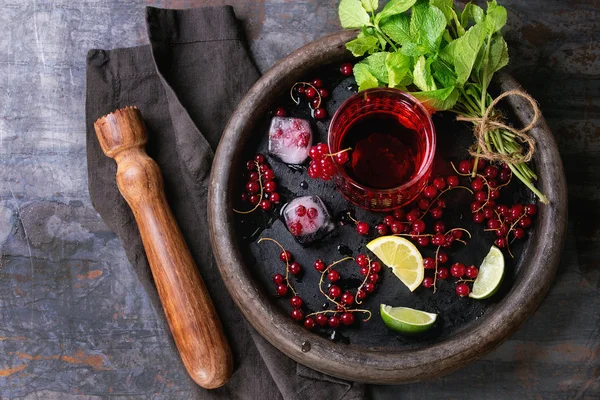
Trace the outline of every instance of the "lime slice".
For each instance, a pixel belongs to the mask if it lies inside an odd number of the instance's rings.
[[[502,251],[493,245],[480,266],[478,275],[473,285],[473,289],[469,295],[469,297],[476,299],[485,299],[493,295],[499,288],[503,278],[504,272],[504,257]]]
[[[410,291],[414,291],[422,282],[424,277],[424,269],[422,256],[416,247],[409,241],[403,238],[396,236],[383,236],[373,240],[367,244],[367,248],[372,252],[386,265],[391,268],[394,274],[408,287]]]
[[[388,305],[382,304],[380,306],[380,312],[382,319],[387,327],[395,331],[408,335],[414,335],[422,333],[430,329],[437,319],[437,314],[430,313],[406,307],[392,307]]]

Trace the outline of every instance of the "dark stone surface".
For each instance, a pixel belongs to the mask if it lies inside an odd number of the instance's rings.
[[[4,29],[0,42],[0,313],[0,398],[36,399],[154,398],[159,399],[186,399],[192,384],[168,339],[166,327],[157,318],[128,263],[119,243],[93,210],[88,197],[85,158],[84,94],[85,54],[91,47],[110,48],[145,44],[144,4],[177,8],[226,3],[218,0],[180,1],[37,1],[3,0],[0,20]],[[597,0],[502,0],[509,9],[509,25],[505,32],[512,54],[509,70],[539,102],[560,146],[569,184],[571,209],[568,239],[556,281],[542,306],[517,334],[484,358],[447,377],[413,385],[371,388],[375,398],[391,399],[406,398],[599,398],[600,392],[600,206],[599,188],[600,114],[600,5]],[[338,29],[336,1],[267,1],[229,0],[244,22],[257,64],[264,71],[276,61],[304,43]]]

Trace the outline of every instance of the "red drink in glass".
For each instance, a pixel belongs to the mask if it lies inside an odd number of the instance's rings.
[[[334,177],[337,187],[348,200],[361,207],[375,211],[388,211],[402,206],[413,200],[425,188],[431,172],[436,146],[435,130],[428,111],[414,97],[397,89],[375,88],[358,93],[342,104],[334,116],[330,126],[328,140],[331,154],[351,147],[350,161],[344,165],[338,165],[338,174]]]

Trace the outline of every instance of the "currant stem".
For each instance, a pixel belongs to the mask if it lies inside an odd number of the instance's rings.
[[[350,147],[339,151],[335,153],[326,154],[323,156],[329,156],[333,157],[339,154],[350,151],[353,149]]]
[[[259,208],[264,195],[264,192],[262,180],[262,172],[261,174],[259,163],[255,161],[255,165],[256,165],[259,176],[258,183],[259,181],[260,191],[260,197],[254,208],[248,211],[241,211],[234,209],[232,210],[236,213],[246,215],[244,214],[249,214],[255,211]]]
[[[293,92],[296,87],[300,85],[308,86],[314,89],[318,97],[319,101],[317,106],[313,108],[311,103],[310,108],[313,109],[319,108],[322,102],[322,97],[318,90],[315,86],[308,82],[297,82],[291,87],[290,92],[290,96],[296,105],[300,105],[300,97],[296,98],[294,98],[294,92]]]
[[[342,305],[323,291],[322,286],[323,280],[324,282],[324,277],[329,270],[334,266],[342,262],[349,260],[354,260],[354,258],[349,256],[336,261],[331,264],[321,272],[321,275],[319,283],[319,289],[321,293],[324,296],[331,302],[337,306],[339,306],[343,307],[343,305]]]
[[[368,271],[363,280],[361,284],[358,288],[355,297],[355,302],[358,304],[362,304],[362,302],[359,298],[358,300],[358,293],[363,287],[367,282],[371,272],[371,260],[368,256],[367,258],[368,262]]]

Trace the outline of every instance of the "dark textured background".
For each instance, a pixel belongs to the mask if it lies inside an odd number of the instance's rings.
[[[178,8],[231,3],[244,23],[256,62],[263,71],[292,50],[339,27],[336,0],[126,1],[111,0],[49,1],[1,0],[0,25],[0,286],[0,398],[69,399],[123,398],[186,399],[192,385],[169,342],[165,326],[158,320],[127,261],[120,244],[92,209],[87,192],[84,113],[85,55],[89,48],[110,48],[145,44],[144,5]],[[540,104],[560,146],[569,184],[570,216],[567,242],[556,281],[541,307],[519,332],[490,354],[452,375],[413,385],[374,388],[375,398],[476,398],[589,399],[600,398],[600,157],[600,0],[501,0],[509,9],[509,23],[505,32],[511,51],[511,71]]]

